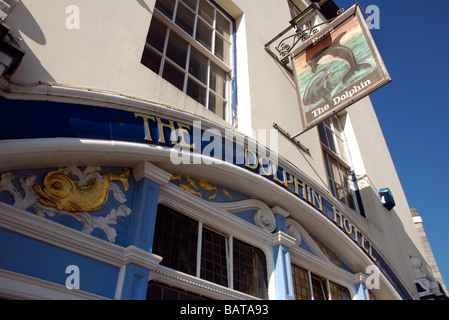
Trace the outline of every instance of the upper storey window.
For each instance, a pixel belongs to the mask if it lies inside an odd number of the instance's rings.
[[[232,94],[232,84],[234,64],[233,45],[234,24],[228,15],[206,0],[157,0],[154,12],[141,62],[146,66],[216,114],[231,123]]]
[[[339,118],[336,115],[331,117],[318,125],[319,133],[322,146],[328,179],[330,188],[334,196],[349,207],[357,211],[355,196],[352,186],[351,173],[351,169],[347,163],[348,159],[344,141],[343,128]]]

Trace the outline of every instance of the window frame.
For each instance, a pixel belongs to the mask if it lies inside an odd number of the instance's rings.
[[[328,279],[329,289],[329,293],[332,300],[351,300],[350,292],[349,289],[333,281],[329,280]],[[339,290],[343,291],[345,293],[341,294],[342,296],[346,295],[348,299],[340,299],[340,297],[336,298],[337,292],[339,296],[340,295]]]
[[[316,274],[310,272],[310,269],[309,272],[309,280],[311,291],[312,296],[312,300],[331,300],[329,294],[329,280],[326,278],[319,276]],[[322,299],[317,299],[318,295],[318,293],[316,289],[320,290]],[[319,284],[319,288],[316,287],[315,284]]]
[[[351,166],[348,164],[349,154],[343,127],[341,120],[337,115],[333,115],[318,125],[320,132],[320,141],[322,145],[324,145],[327,151],[333,154],[333,156],[341,162],[348,168]],[[321,132],[323,132],[327,143],[325,143],[321,137]],[[335,146],[335,150],[332,149],[331,144],[332,139],[332,145]],[[324,127],[324,131],[320,130],[320,129]]]
[[[338,288],[345,291],[350,301],[351,299],[351,293],[349,289],[344,285],[342,285],[332,280],[327,277],[317,273],[312,272],[310,268],[306,268],[297,263],[296,264],[293,260],[291,264],[292,273],[292,277],[295,278],[295,276],[293,273],[293,269],[298,269],[302,272],[307,275],[307,279],[304,280],[308,282],[304,288],[307,292],[306,296],[310,296],[310,300],[318,300],[317,297],[318,295],[316,291],[317,287],[313,285],[315,284],[319,286],[320,291],[321,289],[320,296],[324,298],[319,300],[346,300],[344,299],[335,299],[332,293],[334,288]],[[295,285],[295,282],[293,278],[294,288],[293,286],[295,300],[308,300],[306,299],[298,299],[298,294],[296,290],[298,286]],[[299,296],[303,296],[302,292]]]
[[[351,166],[346,162],[350,160],[350,156],[344,131],[344,128],[341,122],[341,118],[337,115],[333,115],[321,123],[317,126],[322,149],[328,185],[335,198],[348,207],[361,214],[357,197],[352,182],[351,175],[352,171]],[[337,164],[338,177],[334,177],[334,171],[332,167],[332,160]],[[344,192],[343,197],[341,199],[337,185],[341,188],[340,192]],[[345,175],[342,174],[343,169],[347,174]]]
[[[157,232],[157,218],[161,216],[162,212],[159,211],[159,207],[162,206],[174,212],[183,216],[183,219],[193,220],[196,224],[196,230],[188,230],[192,233],[196,233],[196,240],[195,245],[196,247],[195,254],[196,252],[195,265],[193,269],[195,269],[194,273],[188,273],[176,268],[171,268],[171,269],[179,271],[207,281],[205,278],[201,277],[202,269],[203,247],[203,241],[204,229],[207,229],[212,232],[216,234],[225,238],[226,261],[227,277],[227,282],[226,286],[230,288],[230,281],[229,272],[231,268],[229,258],[229,247],[232,243],[232,240],[230,241],[228,236],[208,226],[205,226],[203,222],[196,219],[167,205],[158,203],[158,212],[155,223],[155,235]],[[153,241],[156,242],[156,236]],[[153,245],[153,251],[154,249],[154,243]],[[169,268],[169,266],[165,266]]]
[[[359,282],[356,274],[351,271],[343,269],[331,262],[317,245],[313,238],[309,234],[302,226],[293,219],[287,217],[287,226],[295,227],[297,232],[299,232],[302,240],[308,247],[307,249],[303,248],[298,245],[291,247],[290,250],[292,277],[294,267],[301,269],[306,273],[308,284],[309,295],[312,295],[312,283],[311,278],[312,274],[316,276],[337,284],[345,288],[349,291],[349,299],[357,299],[357,294],[355,285]],[[293,289],[293,293],[296,294],[296,289],[294,285]],[[327,283],[325,287],[329,291],[329,287]],[[309,297],[312,301],[315,298]]]
[[[310,272],[306,269],[301,267],[294,263],[291,263],[292,276],[293,280],[293,288],[295,300],[312,300],[312,292],[310,286]],[[299,275],[299,281],[296,275],[296,271],[293,270],[297,270],[300,273],[304,274],[306,277],[306,279],[301,279]],[[305,294],[297,292],[297,288],[301,288],[301,291],[305,290]],[[301,299],[297,298],[301,297]],[[306,298],[310,297],[310,299]]]
[[[235,120],[236,96],[236,57],[235,46],[236,24],[234,18],[232,17],[219,6],[208,0],[194,0],[196,4],[195,12],[190,8],[187,9],[194,15],[194,24],[191,35],[185,31],[180,25],[176,23],[177,17],[177,10],[180,5],[188,7],[184,2],[186,0],[174,0],[174,6],[171,18],[168,17],[155,6],[154,10],[153,17],[159,20],[166,28],[165,41],[163,52],[156,53],[161,59],[158,75],[162,77],[167,57],[172,66],[172,60],[166,56],[167,43],[169,40],[169,35],[173,33],[187,43],[187,54],[185,67],[174,65],[178,70],[184,74],[182,89],[178,85],[177,88],[206,108],[229,123],[234,124]],[[209,22],[200,15],[200,3],[207,2],[213,9],[212,33],[211,38],[211,49],[209,49],[196,38],[198,21],[201,21],[211,26]],[[205,84],[200,80],[191,75],[189,71],[189,65],[192,48],[194,49],[207,59],[207,83]],[[224,79],[225,87],[223,96],[212,87],[210,79],[213,66],[224,72]],[[228,43],[229,49],[229,64],[216,55],[215,39],[218,37],[223,42]],[[229,24],[229,40],[217,30],[217,20],[224,18]],[[188,93],[188,88],[190,83],[198,87],[199,91],[205,90],[204,96],[200,101]],[[144,54],[147,49],[153,52],[155,51],[146,39]],[[224,107],[222,112],[216,110],[217,105]]]
[[[300,8],[291,0],[287,0],[289,9],[290,11],[290,15],[292,19],[299,15],[302,12]]]
[[[358,206],[355,193],[351,185],[351,169],[343,162],[338,158],[334,157],[328,150],[323,148],[323,154],[325,161],[327,175],[329,186],[334,197],[338,199],[339,201],[355,211],[359,212]],[[330,158],[335,161],[339,177],[337,179],[334,172]],[[341,198],[339,192],[344,192],[343,198],[344,200],[343,202]],[[351,206],[349,201],[352,201],[353,207]],[[337,185],[341,190],[337,189]],[[346,172],[348,174],[343,174]]]

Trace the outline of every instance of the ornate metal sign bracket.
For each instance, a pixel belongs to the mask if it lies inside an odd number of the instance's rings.
[[[265,45],[265,50],[280,64],[291,73],[293,73],[292,69],[289,65],[289,56],[293,49],[299,44],[304,42],[320,31],[320,26],[326,25],[337,17],[333,18],[316,25],[312,25],[311,19],[318,15],[319,7],[314,3],[313,3],[297,16],[290,21],[290,26],[285,29],[267,43]],[[274,47],[277,53],[276,53],[271,50],[271,46],[278,41],[278,42]],[[344,9],[341,9],[337,12],[337,16],[344,12]],[[299,29],[298,25],[304,25],[309,27]]]

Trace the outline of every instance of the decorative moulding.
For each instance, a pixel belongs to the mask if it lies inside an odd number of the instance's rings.
[[[253,199],[249,199],[247,200],[243,200],[231,202],[221,203],[215,203],[216,206],[231,213],[237,212],[250,209],[254,209],[258,210],[254,213],[254,219],[257,226],[271,233],[275,230],[276,226],[276,220],[274,215],[270,208],[263,202],[259,200]]]
[[[278,206],[274,206],[276,207],[272,207],[271,210],[275,215],[276,213],[281,215],[286,218],[291,214],[282,208]]]
[[[294,247],[296,244],[296,239],[292,236],[285,233],[281,231],[279,231],[274,235],[273,242],[273,247],[280,244],[285,246],[289,248]]]
[[[65,286],[17,273],[0,269],[0,295],[5,298],[13,299],[28,300],[46,299],[55,300],[107,300],[107,298],[80,290],[68,290]]]
[[[159,185],[163,185],[168,182],[169,182],[172,175],[147,161],[143,161],[136,165],[133,170],[134,178],[138,181],[143,178],[147,178],[159,184]]]
[[[230,299],[231,300],[259,300],[259,298],[222,286],[210,282],[175,270],[160,265],[155,268],[151,269],[149,280],[158,280],[169,285],[177,286],[181,286],[187,290],[189,290],[201,295],[220,300]]]

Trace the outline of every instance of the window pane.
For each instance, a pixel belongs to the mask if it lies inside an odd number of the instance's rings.
[[[192,47],[191,46],[190,60],[189,69],[189,73],[202,82],[202,83],[207,84],[208,66],[208,62],[207,58],[198,51]]]
[[[169,62],[165,60],[164,69],[162,75],[163,78],[168,81],[179,89],[183,91],[184,77],[184,72],[181,71]]]
[[[196,275],[196,260],[198,229],[198,222],[167,207],[159,204],[157,212],[156,224],[153,247],[153,253],[163,257],[161,264],[170,268],[192,275]]]
[[[166,55],[169,58],[177,64],[184,69],[186,64],[187,50],[187,43],[173,32],[170,32],[169,38]]]
[[[307,270],[301,268],[294,265],[292,265],[293,281],[295,295],[295,299],[298,300],[311,300],[311,294],[310,289],[309,278]]]
[[[226,112],[225,114],[226,107],[226,102],[221,99],[213,94],[214,93],[210,92],[209,97],[209,104],[208,109],[216,114],[223,119],[225,119]]]
[[[162,1],[156,1],[156,3],[155,7],[161,12],[169,18],[171,19],[173,18],[173,14],[175,2],[175,0],[164,0]]]
[[[327,300],[327,293],[326,284],[324,279],[320,279],[314,276],[312,276],[312,284],[313,290],[314,300]]]
[[[163,54],[163,50],[166,36],[166,32],[167,28],[158,20],[154,17],[151,22],[150,28],[147,37],[147,43],[150,43],[149,44]]]
[[[175,23],[190,35],[193,36],[193,30],[195,18],[195,14],[184,5],[180,2],[179,2],[177,11],[176,16]]]
[[[347,191],[347,203],[348,207],[353,208],[351,209],[356,210],[354,199],[352,193],[352,192]]]
[[[319,132],[320,140],[323,144],[327,146],[328,144],[326,134],[325,127],[324,123],[320,123],[319,122],[318,127]]]
[[[226,97],[226,73],[221,69],[214,64],[212,62],[211,64],[210,85],[209,85],[212,90],[213,90],[219,95],[224,98]]]
[[[197,1],[198,0],[182,0],[183,3],[187,6],[194,11],[196,11]]]
[[[356,210],[355,203],[353,197],[353,193],[351,189],[352,182],[350,179],[350,173],[347,169],[331,156],[326,152],[324,152],[326,167],[328,174],[329,181],[329,185],[331,189],[333,195],[349,207]]]
[[[335,283],[331,282],[329,282],[329,285],[331,293],[332,300],[351,300],[350,297],[349,290],[346,288]]]
[[[213,31],[212,27],[200,19],[198,19],[197,25],[196,36],[196,40],[205,46],[208,50],[212,51],[212,31]]]
[[[230,41],[230,37],[231,31],[230,33],[231,28],[231,24],[230,21],[225,18],[221,13],[217,11],[216,24],[216,31],[222,35],[229,43]]]
[[[234,257],[233,265],[234,289],[264,299],[268,299],[267,286],[267,280],[266,261],[264,253],[259,249],[234,238],[233,243],[233,259]]]
[[[288,3],[290,11],[291,17],[291,18],[295,18],[297,15],[301,13],[301,12],[293,3],[289,1]]]
[[[200,0],[199,5],[199,15],[204,19],[211,25],[213,25],[214,17],[214,9],[208,2],[204,0]]]
[[[331,189],[332,194],[336,197],[337,195],[336,187],[334,182],[332,178],[330,178],[328,179],[329,185]]]
[[[215,40],[215,55],[228,65],[230,64],[230,44],[227,42],[217,34],[216,33]]]
[[[343,203],[346,204],[346,200],[345,202],[346,197],[346,193],[343,187],[340,185],[336,183],[335,185],[337,190],[337,195],[336,195],[338,199],[339,200]]]
[[[197,82],[191,78],[189,76],[187,87],[187,94],[198,102],[204,105],[206,105],[206,88],[201,85]]]
[[[226,247],[226,238],[206,228],[203,228],[202,243],[201,272],[201,278],[224,286],[228,286],[227,268]]]
[[[151,49],[146,46],[143,53],[141,61],[141,63],[153,71],[157,74],[159,74],[161,60],[161,56],[160,55],[156,53]]]
[[[351,208],[355,210],[356,210],[355,204],[353,196],[353,192],[351,188],[351,187],[353,183],[350,176],[350,172],[345,168],[341,166],[341,172],[344,178],[344,182],[343,185],[345,189],[346,200],[346,204]]]
[[[208,298],[199,295],[182,289],[171,286],[152,280],[148,282],[148,286],[146,300],[208,300]]]
[[[340,158],[344,160],[344,161],[348,161],[347,160],[345,149],[344,143],[340,136],[336,136],[337,144]]]
[[[339,136],[341,135],[342,130],[340,126],[340,122],[338,117],[334,116],[332,116],[330,120],[331,120],[334,128],[335,133]]]
[[[342,184],[340,177],[340,173],[338,168],[338,164],[336,160],[332,157],[330,156],[327,158],[329,158],[332,171],[332,177],[336,183],[341,184]]]
[[[336,148],[334,141],[333,133],[331,129],[326,125],[325,124],[325,128],[328,139],[327,142],[328,142],[327,147],[331,150],[338,154]]]

